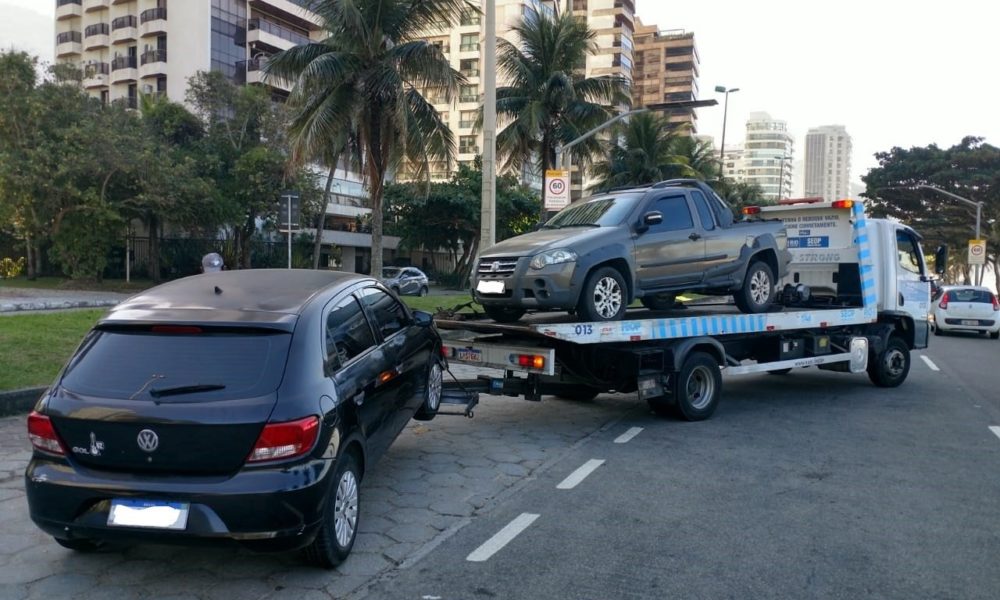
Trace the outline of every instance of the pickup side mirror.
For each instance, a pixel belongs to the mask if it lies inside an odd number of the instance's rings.
[[[433,317],[430,313],[423,311],[417,310],[413,312],[414,324],[419,327],[426,328],[430,327],[433,323]]]
[[[935,252],[935,273],[939,275],[943,275],[947,272],[948,250],[947,245],[939,245]]]
[[[640,233],[647,231],[652,225],[660,224],[663,219],[662,213],[658,211],[651,211],[644,214],[636,230]]]

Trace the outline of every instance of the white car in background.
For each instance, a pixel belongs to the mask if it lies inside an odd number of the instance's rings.
[[[964,331],[988,333],[991,338],[996,339],[1000,338],[1000,304],[996,295],[989,288],[968,286],[946,286],[939,289],[932,301],[932,307],[935,334],[940,335],[945,332]]]

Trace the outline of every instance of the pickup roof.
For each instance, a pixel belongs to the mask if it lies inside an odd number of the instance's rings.
[[[687,290],[712,295],[732,295],[741,312],[760,313],[769,309],[776,295],[776,284],[786,273],[790,257],[784,225],[779,221],[736,221],[730,207],[705,182],[677,178],[646,187],[614,190],[571,205],[546,222],[540,230],[506,240],[485,251],[476,268],[474,295],[490,317],[499,322],[515,322],[528,310],[568,310],[587,321],[621,320],[627,306],[638,297],[647,308],[661,311],[673,307],[676,295]]]

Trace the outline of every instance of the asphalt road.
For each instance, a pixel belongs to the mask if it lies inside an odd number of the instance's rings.
[[[513,496],[479,517],[416,564],[390,573],[368,590],[370,597],[407,599],[530,598],[998,598],[1000,590],[1000,436],[988,428],[1000,424],[1000,342],[971,336],[934,338],[931,349],[915,357],[909,381],[896,390],[872,388],[865,377],[805,370],[784,377],[760,376],[727,379],[725,401],[711,421],[693,424],[665,421],[637,408],[615,425],[588,439]],[[572,473],[604,461],[581,480]]]

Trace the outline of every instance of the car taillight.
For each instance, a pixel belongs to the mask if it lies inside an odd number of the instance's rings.
[[[947,309],[948,308],[948,304],[949,298],[950,293],[945,293],[942,297],[940,302],[939,303],[939,308],[943,309]]]
[[[1000,311],[1000,301],[998,301],[997,295],[993,294],[991,294],[992,305],[994,311]]]
[[[27,426],[29,439],[34,447],[40,450],[50,453],[60,455],[65,455],[65,449],[61,441],[56,433],[49,417],[33,411],[28,415]]]
[[[259,462],[291,458],[305,454],[311,450],[319,433],[319,417],[311,416],[299,420],[281,423],[269,423],[265,425],[249,457],[246,462]]]

